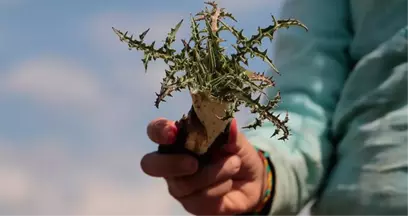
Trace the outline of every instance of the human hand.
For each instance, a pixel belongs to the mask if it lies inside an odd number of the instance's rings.
[[[235,118],[231,123],[230,129],[229,140],[221,149],[213,154],[211,163],[199,170],[198,167],[198,161],[192,156],[185,154],[160,154],[156,152],[149,153],[142,158],[141,163],[142,170],[147,174],[153,177],[161,177],[165,179],[168,185],[169,192],[175,199],[179,201],[188,212],[197,215],[216,215],[225,214],[234,215],[252,211],[261,200],[267,185],[266,182],[267,178],[263,162],[256,150],[248,141],[243,134],[238,131]],[[154,142],[161,145],[171,145],[175,140],[177,133],[177,128],[175,122],[160,118],[153,121],[148,125],[147,132],[150,139]]]

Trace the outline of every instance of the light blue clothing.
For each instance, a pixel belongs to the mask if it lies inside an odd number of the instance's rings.
[[[274,132],[274,126],[269,123],[256,130],[244,131],[252,144],[269,152],[276,171],[275,181],[276,187],[271,213],[277,215],[298,213],[309,200],[316,199],[316,203],[312,208],[312,214],[326,215],[330,214],[345,215],[349,214],[368,215],[407,215],[407,169],[408,165],[407,144],[408,113],[407,98],[407,44],[408,40],[407,13],[407,0],[286,0],[280,18],[297,18],[309,28],[309,33],[298,27],[279,30],[275,38],[275,46],[274,61],[282,75],[276,76],[277,88],[281,90],[282,102],[277,111],[289,113],[289,125],[292,134],[287,141],[283,142],[269,136]],[[272,97],[276,92],[270,91]]]

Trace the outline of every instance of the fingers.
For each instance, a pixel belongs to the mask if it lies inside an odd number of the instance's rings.
[[[215,185],[199,193],[194,194],[190,196],[179,199],[179,201],[187,211],[195,215],[213,215],[221,213],[220,208],[223,204],[223,196],[229,192],[232,188],[233,182],[230,178],[230,180],[225,181]]]
[[[229,192],[232,188],[233,184],[233,180],[231,179],[227,179],[229,180],[224,181],[214,185],[215,186],[210,187],[207,189],[199,193],[199,195],[206,197],[213,198],[220,197],[224,195]]]
[[[202,194],[198,194],[184,198],[179,202],[184,206],[185,210],[194,215],[238,215],[244,213],[247,209],[245,201],[241,201],[237,200],[229,195],[231,188],[229,188],[229,180],[219,185],[220,188],[223,187],[228,191],[222,195],[216,197],[210,196],[205,196]]]
[[[241,165],[241,161],[239,157],[235,156],[232,156],[225,158],[214,164],[205,167],[197,173],[193,175],[179,178],[169,179],[167,180],[169,187],[169,191],[171,195],[177,199],[188,196],[194,193],[210,187],[218,183],[226,181],[234,175],[238,173]],[[215,188],[208,192],[210,194],[218,194],[218,189]]]
[[[176,123],[163,118],[159,118],[150,122],[147,128],[147,133],[149,138],[154,142],[160,144],[171,144],[175,141],[177,133],[177,128],[175,124]]]
[[[143,171],[147,174],[154,177],[159,177],[170,178],[182,176],[187,175],[191,175],[197,171],[198,167],[198,162],[194,157],[187,155],[175,154],[169,155],[171,154],[161,154],[154,152],[144,156],[141,161],[141,166]]]

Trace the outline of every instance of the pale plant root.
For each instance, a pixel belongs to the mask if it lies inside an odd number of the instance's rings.
[[[215,141],[219,135],[223,133],[231,120],[221,120],[220,117],[225,115],[225,111],[230,104],[228,103],[224,103],[210,99],[205,93],[196,93],[190,92],[192,99],[193,108],[199,122],[192,122],[195,120],[191,118],[188,119],[186,127],[188,132],[185,145],[185,148],[199,155],[206,153],[211,146]]]

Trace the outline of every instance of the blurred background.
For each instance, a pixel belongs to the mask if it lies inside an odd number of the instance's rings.
[[[143,155],[158,148],[146,137],[146,125],[153,119],[161,116],[176,120],[189,110],[191,104],[188,92],[178,93],[157,109],[153,106],[156,91],[160,89],[160,82],[164,74],[165,64],[160,61],[151,64],[146,75],[141,62],[142,53],[128,50],[126,44],[120,42],[111,27],[139,35],[144,30],[152,28],[146,38],[151,41],[163,41],[168,31],[181,19],[188,21],[190,12],[194,14],[204,8],[203,0],[154,0],[148,1],[126,0],[34,0],[0,0],[0,214],[149,214],[162,215],[187,214],[180,205],[169,196],[163,180],[151,178],[143,174],[140,168],[140,160]],[[249,35],[256,32],[257,27],[272,24],[271,14],[280,19],[279,10],[282,0],[220,0],[220,5],[233,13],[239,22],[236,27],[245,29],[244,34]],[[176,39],[189,38],[189,23],[185,22]],[[249,66],[256,71],[268,71],[267,65],[255,62]],[[239,125],[249,118],[245,111],[238,115]],[[274,46],[266,40],[266,46]]]

